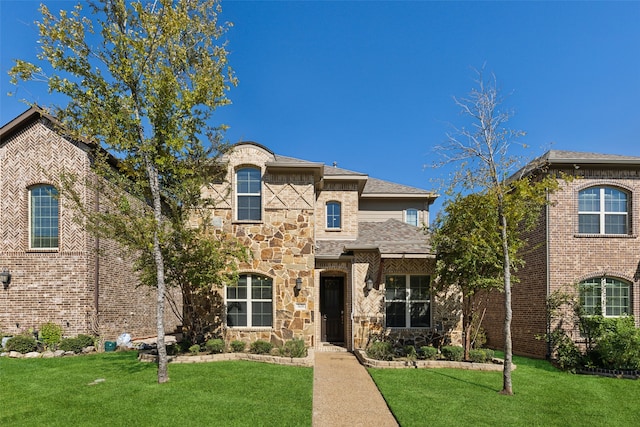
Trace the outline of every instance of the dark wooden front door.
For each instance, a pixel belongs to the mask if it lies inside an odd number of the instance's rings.
[[[322,341],[326,342],[343,343],[344,339],[344,279],[341,277],[324,277],[321,279],[320,302],[320,307],[322,319]]]

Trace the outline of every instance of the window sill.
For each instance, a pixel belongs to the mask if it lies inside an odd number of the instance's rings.
[[[637,235],[633,234],[587,234],[577,233],[572,237],[577,238],[615,238],[630,239],[634,239],[638,237]]]
[[[232,221],[232,224],[239,224],[244,225],[244,224],[248,225],[253,224],[263,224],[263,220],[236,220]]]
[[[340,232],[343,230],[340,228],[325,228],[325,232]]]
[[[43,248],[30,248],[25,251],[28,253],[58,253],[60,252],[59,248],[49,248],[51,249]]]
[[[274,327],[268,326],[270,327],[256,327],[238,326],[236,327],[232,326],[228,326],[226,327],[230,330],[240,331],[251,332],[256,331],[254,332],[267,331],[272,331]]]

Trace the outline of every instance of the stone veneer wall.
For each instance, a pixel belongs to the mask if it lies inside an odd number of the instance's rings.
[[[435,259],[384,259],[381,263],[377,255],[373,252],[361,252],[355,254],[354,261],[355,272],[354,279],[355,286],[354,305],[354,348],[365,348],[372,334],[392,335],[400,341],[413,343],[418,346],[429,344],[432,338],[438,335],[443,335],[442,343],[461,345],[461,332],[460,299],[458,293],[442,293],[432,296],[431,306],[432,322],[432,327],[427,329],[389,329],[384,327],[385,304],[384,299],[385,290],[384,288],[385,276],[389,274],[428,274],[433,278],[435,270]],[[367,291],[364,284],[368,276],[374,279],[374,287],[371,291]]]
[[[317,200],[315,213],[318,220],[317,224],[316,237],[322,239],[353,239],[357,237],[358,231],[358,209],[359,211],[357,184],[352,182],[327,182]],[[330,230],[326,228],[327,223],[326,216],[326,203],[331,201],[337,201],[341,203],[341,228],[338,230]]]
[[[147,336],[155,333],[155,298],[141,289],[135,289],[131,266],[127,260],[119,259],[114,246],[104,241],[97,271],[96,262],[95,240],[74,221],[74,214],[61,199],[59,223],[59,249],[54,251],[29,250],[28,221],[29,187],[38,184],[56,184],[57,178],[63,170],[77,174],[80,182],[90,175],[90,164],[85,150],[63,138],[50,127],[47,120],[41,119],[30,124],[7,140],[0,146],[0,269],[7,268],[12,276],[8,289],[0,289],[0,330],[5,333],[16,334],[29,329],[37,330],[42,324],[50,321],[61,325],[65,336],[96,333],[112,338],[125,331],[135,336]],[[96,272],[99,276],[100,314],[96,315],[94,300],[95,294]],[[88,188],[78,188],[86,202],[94,203]],[[148,308],[153,306],[153,315]]]
[[[268,173],[265,164],[274,160],[272,155],[260,147],[249,144],[236,149],[226,157],[229,167],[225,182],[215,184],[202,192],[204,196],[216,200],[212,212],[215,224],[223,231],[235,236],[248,248],[251,258],[248,263],[240,264],[240,273],[265,275],[273,280],[273,292],[274,322],[272,328],[226,328],[223,333],[227,341],[239,340],[251,342],[261,339],[279,345],[293,338],[303,339],[308,347],[314,345],[313,313],[315,308],[313,269],[314,265],[315,190],[313,173]],[[235,169],[244,166],[253,166],[261,169],[263,182],[262,189],[262,220],[258,222],[235,221],[234,202]],[[302,278],[303,284],[300,292],[295,291],[296,278]]]

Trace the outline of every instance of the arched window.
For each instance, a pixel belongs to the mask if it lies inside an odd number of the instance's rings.
[[[29,189],[29,245],[30,249],[57,249],[59,244],[59,206],[56,188],[50,185],[37,185]]]
[[[590,234],[611,234],[615,235],[628,234],[628,212],[629,206],[627,193],[611,187],[592,187],[580,191],[578,196],[579,200],[578,215],[579,213],[579,233]]]
[[[240,275],[236,286],[227,286],[226,291],[227,315],[227,327],[271,327],[273,322],[273,292],[272,279],[267,277],[249,274]]]
[[[631,314],[630,299],[630,286],[627,282],[612,278],[604,277],[585,280],[579,284],[580,302],[587,315],[600,315],[613,317]]]
[[[243,168],[236,171],[236,195],[237,205],[236,214],[239,221],[261,221],[261,173],[259,169],[255,168]]]
[[[405,210],[405,223],[416,226],[418,226],[419,221],[418,218],[418,210],[413,208],[410,208]]]
[[[340,202],[334,201],[329,201],[326,205],[327,229],[341,229],[341,206]]]

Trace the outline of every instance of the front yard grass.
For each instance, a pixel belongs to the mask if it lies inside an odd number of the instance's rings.
[[[209,425],[230,426],[262,425],[267,426],[311,426],[313,368],[283,366],[255,362],[235,361],[189,364],[169,364],[170,382],[158,385],[156,364],[137,362],[137,352],[117,352],[66,358],[44,359],[0,359],[0,426],[46,425],[51,426],[86,425],[97,426],[164,425],[205,426]]]
[[[569,374],[556,369],[546,361],[514,357],[517,368],[512,374],[514,396],[503,396],[498,393],[502,387],[502,372],[489,372],[447,369],[369,369],[370,373],[402,427],[419,426],[590,426],[640,426],[640,380],[633,380]]]

